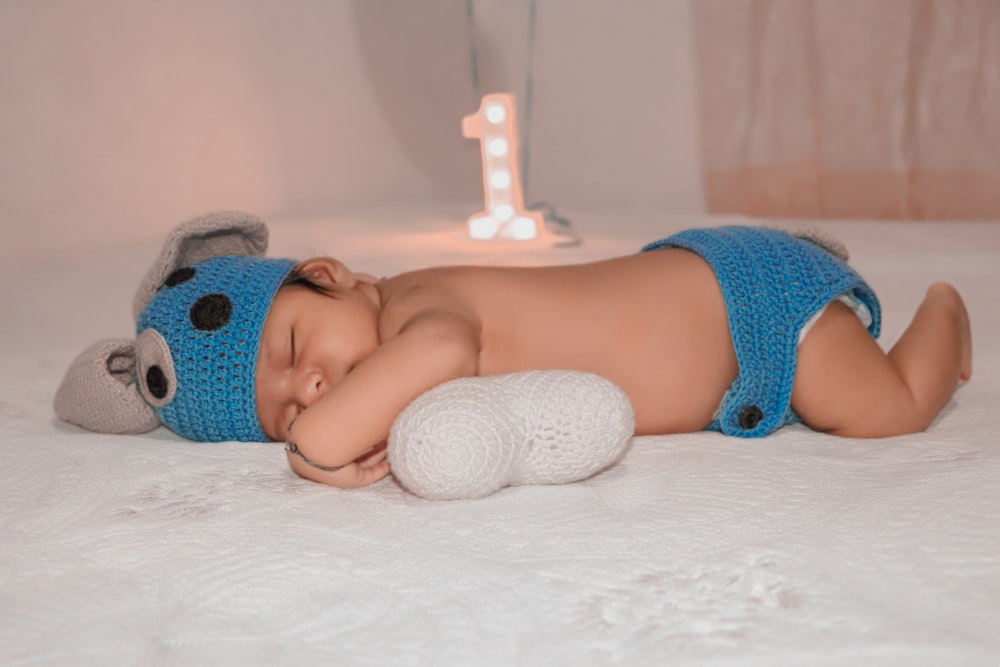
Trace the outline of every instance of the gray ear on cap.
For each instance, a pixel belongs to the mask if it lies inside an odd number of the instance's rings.
[[[160,422],[155,410],[145,403],[134,386],[135,341],[123,339],[107,339],[94,344],[82,352],[72,363],[55,395],[54,409],[60,419],[96,432],[119,434],[143,433],[159,426]]]
[[[133,315],[136,320],[171,273],[176,270],[213,257],[237,255],[263,256],[266,251],[268,242],[268,230],[263,220],[245,213],[234,211],[220,211],[201,216],[181,224],[170,233],[159,256],[140,285],[133,300]]]

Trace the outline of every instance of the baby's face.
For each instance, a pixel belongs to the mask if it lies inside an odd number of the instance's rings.
[[[256,390],[258,415],[265,432],[272,440],[285,440],[290,422],[338,383],[379,346],[377,306],[359,290],[331,285],[329,293],[319,293],[304,286],[292,285],[281,288],[273,301],[263,329],[256,374]]]

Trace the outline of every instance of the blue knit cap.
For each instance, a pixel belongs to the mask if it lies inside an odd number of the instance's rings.
[[[141,395],[155,409],[163,423],[179,435],[198,441],[269,441],[258,418],[255,385],[257,361],[263,326],[274,297],[296,262],[289,259],[270,259],[253,256],[225,256],[205,260],[172,272],[137,319],[136,373]]]

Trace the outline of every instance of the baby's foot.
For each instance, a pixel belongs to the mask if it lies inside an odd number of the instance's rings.
[[[567,483],[584,479],[611,465],[623,454],[634,432],[634,414],[630,401],[620,388],[599,376],[575,371],[527,371],[500,376],[463,378],[442,384],[417,398],[395,421],[389,439],[389,457],[394,474],[409,491],[430,499],[472,498],[486,496],[508,485]]]
[[[961,362],[959,379],[964,382],[971,378],[972,370],[972,338],[969,314],[960,294],[954,286],[945,282],[939,282],[929,286],[926,299],[939,299],[949,304],[952,313],[956,320],[959,332],[961,345]]]

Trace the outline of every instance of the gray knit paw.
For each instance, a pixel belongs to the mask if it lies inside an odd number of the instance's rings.
[[[415,494],[430,499],[476,498],[488,495],[508,485],[568,483],[589,477],[617,461],[626,449],[634,431],[634,412],[626,395],[616,385],[596,375],[574,371],[529,371],[500,376],[464,378],[445,383],[421,395],[397,418],[390,433],[388,455],[394,473],[402,485]]]
[[[829,234],[812,227],[798,229],[791,232],[792,236],[808,241],[822,248],[835,257],[846,263],[849,261],[849,252],[845,244],[838,239]]]

